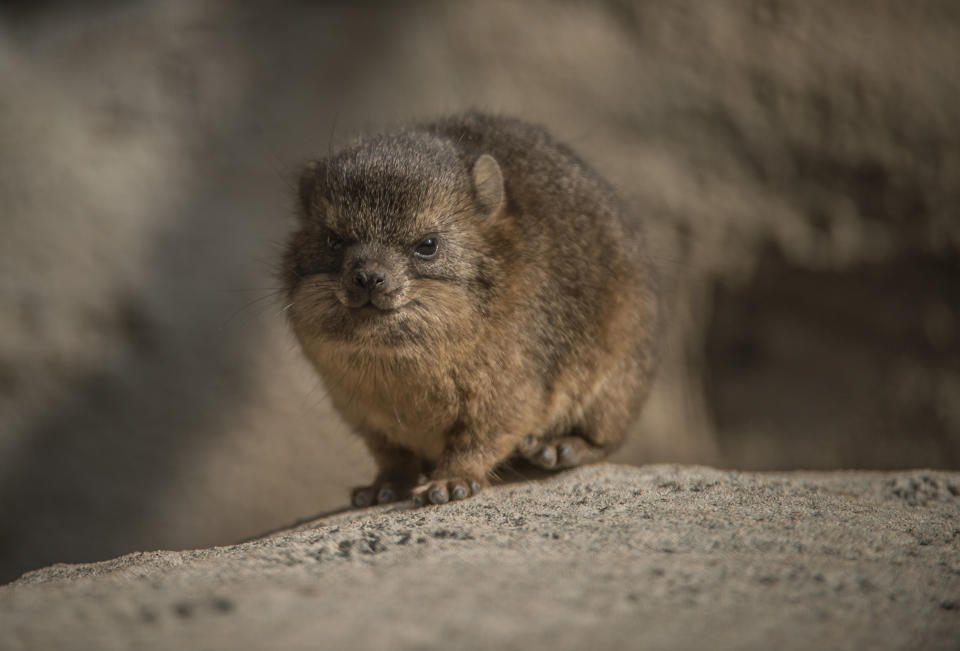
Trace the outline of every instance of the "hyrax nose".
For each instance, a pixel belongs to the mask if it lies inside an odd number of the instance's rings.
[[[381,290],[385,288],[386,277],[381,271],[370,269],[359,269],[354,274],[353,281],[356,286],[367,291]]]

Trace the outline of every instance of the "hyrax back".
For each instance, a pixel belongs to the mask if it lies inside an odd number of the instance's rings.
[[[648,393],[655,361],[653,340],[658,318],[655,288],[637,227],[626,219],[610,187],[570,151],[541,129],[513,119],[470,113],[362,140],[306,167],[300,182],[301,228],[291,237],[282,265],[290,322],[305,352],[321,375],[339,412],[366,442],[380,469],[374,483],[353,491],[356,506],[403,499],[413,494],[419,503],[439,503],[476,494],[496,465],[516,454],[546,468],[561,468],[599,459],[618,447]]]

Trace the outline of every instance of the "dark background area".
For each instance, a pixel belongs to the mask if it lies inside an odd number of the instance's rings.
[[[96,560],[134,550],[224,544],[345,503],[348,487],[366,479],[373,469],[360,444],[336,417],[286,329],[270,271],[292,222],[291,182],[298,165],[363,131],[473,107],[513,114],[546,125],[612,181],[649,234],[670,312],[659,384],[620,461],[700,463],[740,469],[960,467],[960,8],[953,2],[756,2],[193,3],[189,2],[6,3],[0,17],[0,581],[50,562]]]

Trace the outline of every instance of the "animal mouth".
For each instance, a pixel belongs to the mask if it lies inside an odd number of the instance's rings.
[[[338,300],[352,313],[369,316],[395,314],[405,305],[402,295],[397,292],[387,294],[368,296],[344,294],[338,293]]]

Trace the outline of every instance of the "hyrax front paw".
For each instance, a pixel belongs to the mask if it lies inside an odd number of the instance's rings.
[[[480,491],[485,483],[477,479],[459,478],[433,480],[414,490],[413,495],[414,502],[418,507],[430,504],[440,504],[461,500],[476,494]]]
[[[411,496],[412,485],[406,482],[392,481],[378,481],[371,485],[358,487],[352,490],[351,501],[352,505],[357,508],[362,508],[374,505],[407,500]]]

